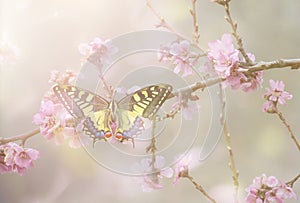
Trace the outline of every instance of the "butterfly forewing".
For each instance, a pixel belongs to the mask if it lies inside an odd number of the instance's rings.
[[[172,86],[165,84],[157,84],[159,85],[154,85],[143,88],[129,95],[124,98],[118,103],[118,107],[121,109],[127,109],[130,111],[134,112],[138,115],[143,117],[146,118],[152,119],[162,105],[168,97],[170,94],[172,90]]]
[[[108,108],[109,104],[105,99],[87,90],[84,90],[78,87],[70,85],[58,85],[53,87],[54,92],[61,102],[72,116],[76,118],[82,118],[86,117],[91,113],[97,111],[103,110]]]

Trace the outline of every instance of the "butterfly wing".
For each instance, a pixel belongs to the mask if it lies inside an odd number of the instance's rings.
[[[158,85],[153,85],[145,87],[125,97],[118,103],[118,107],[121,109],[126,109],[132,112],[134,112],[138,115],[144,117],[144,118],[153,119],[153,118],[159,109],[171,93],[172,89],[172,86],[167,84],[156,84]]]
[[[110,117],[109,104],[104,98],[91,92],[72,85],[57,85],[53,87],[54,92],[60,101],[66,109],[73,117],[78,119],[82,121],[83,125],[83,130],[87,135],[91,136],[94,140],[105,139],[109,138],[112,135],[108,133],[110,131],[108,125],[108,118]]]
[[[122,139],[127,139],[131,137],[130,132],[136,132],[142,128],[143,122],[139,117],[145,117],[143,118],[153,119],[153,118],[159,109],[168,97],[172,90],[172,86],[165,84],[160,84],[156,85],[153,85],[145,87],[125,97],[119,101],[118,106],[119,110],[118,117],[119,129],[123,131],[123,135]],[[117,137],[119,140],[121,139]]]

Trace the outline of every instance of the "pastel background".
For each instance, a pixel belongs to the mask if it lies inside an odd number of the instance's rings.
[[[94,37],[113,38],[124,33],[147,29],[154,29],[158,21],[143,0],[113,0],[109,1],[99,0],[78,1],[66,0],[39,1],[35,0],[2,0],[0,4],[1,8],[1,38],[8,40],[20,49],[20,57],[15,65],[4,65],[0,67],[0,136],[5,137],[13,136],[33,129],[32,118],[39,109],[41,98],[50,87],[48,83],[51,70],[56,69],[62,71],[66,69],[80,70],[80,55],[77,48],[80,43],[91,41]],[[186,202],[191,203],[206,202],[205,198],[198,192],[188,180],[182,179],[173,187],[172,180],[164,179],[164,189],[150,193],[143,193],[140,187],[131,177],[115,174],[97,165],[86,153],[83,149],[71,149],[67,145],[56,146],[52,140],[48,142],[39,134],[28,141],[28,146],[38,149],[42,156],[25,175],[10,174],[0,175],[0,202],[6,203],[41,202],[108,202],[119,203]],[[261,95],[266,91],[262,88],[252,94],[239,91],[226,90],[228,127],[232,137],[232,141],[237,167],[240,173],[240,192],[241,200],[246,194],[243,189],[249,185],[254,177],[262,174],[273,175],[285,181],[290,180],[300,172],[299,153],[291,140],[287,131],[275,115],[269,115],[260,111],[264,101]],[[245,0],[243,1],[232,1],[232,15],[238,22],[238,30],[243,38],[246,50],[255,54],[257,61],[268,61],[284,58],[298,58],[300,51],[299,44],[300,2],[273,0],[257,1]],[[231,174],[228,165],[228,158],[224,139],[222,137],[212,155],[204,162],[192,168],[191,175],[213,196],[220,202],[229,202],[233,192]],[[223,8],[207,0],[201,0],[198,4],[198,15],[200,34],[200,46],[207,50],[207,42],[220,38],[222,34],[230,32],[230,27],[225,21]],[[293,94],[294,98],[288,102],[287,106],[281,109],[298,138],[300,134],[300,113],[299,109],[300,97],[300,74],[299,70],[282,69],[265,72],[263,87],[268,87],[269,79],[279,79],[285,82],[287,91]],[[190,38],[193,30],[191,17],[188,10],[192,3],[187,0],[176,1],[172,0],[152,0],[152,4],[169,23],[179,32]],[[294,192],[300,196],[300,183],[296,182]],[[118,157],[111,157],[111,161],[119,162]],[[110,158],[110,154],[105,154],[106,158]],[[292,199],[287,202],[298,202]],[[196,145],[193,150],[198,150]]]

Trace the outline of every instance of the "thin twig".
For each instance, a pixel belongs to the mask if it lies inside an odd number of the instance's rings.
[[[286,185],[290,186],[292,188],[295,182],[300,178],[300,174],[299,174],[291,180],[287,182],[286,181]]]
[[[211,202],[216,203],[216,200],[214,199],[210,196],[208,194],[201,185],[198,184],[193,178],[194,177],[192,177],[188,175],[189,176],[184,176],[187,178],[192,182],[196,189],[200,191],[204,196],[208,198]]]
[[[296,137],[291,129],[290,125],[289,125],[281,112],[280,113],[276,107],[275,112],[278,116],[279,118],[286,127],[288,131],[291,136],[291,137],[298,149],[299,152],[300,150],[300,146],[299,142],[298,142]]]
[[[156,121],[157,117],[155,115],[152,120],[152,122],[151,141],[150,145],[146,148],[146,152],[151,152],[152,156],[152,159],[150,164],[152,167],[153,171],[157,170],[155,169],[156,155],[156,150],[157,150],[156,146],[155,131],[156,125]]]
[[[221,84],[219,84],[219,88],[220,92],[219,93],[220,99],[222,106],[222,110],[220,118],[221,122],[221,123],[223,126],[223,132],[225,136],[226,143],[229,156],[229,164],[232,174],[232,175],[234,186],[235,191],[234,196],[234,202],[237,203],[238,201],[239,179],[238,181],[238,178],[239,174],[236,168],[233,151],[232,148],[230,133],[228,132],[226,120],[225,115],[225,110],[226,104],[224,99],[223,96]]]
[[[13,142],[21,140],[22,141],[22,145],[24,145],[27,139],[39,133],[40,133],[40,129],[39,128],[35,128],[37,129],[34,129],[30,131],[29,132],[14,136],[15,137],[4,138],[0,138],[0,145],[7,144],[5,143]]]
[[[193,19],[193,23],[194,31],[193,35],[195,43],[198,44],[199,42],[200,35],[199,32],[199,26],[197,20],[197,8],[196,4],[197,0],[192,0],[192,8],[189,10],[191,14]]]
[[[252,62],[246,52],[244,48],[242,39],[237,32],[237,22],[234,22],[231,16],[229,4],[230,1],[226,0],[224,0],[224,6],[226,15],[225,18],[227,22],[231,25],[232,30],[232,34],[235,38],[237,42],[239,48],[238,48],[241,53],[245,59],[245,60],[247,63],[248,64],[252,64]]]
[[[155,10],[155,9],[149,1],[146,2],[148,3],[146,3],[148,7],[152,12],[160,21],[160,22],[157,27],[162,27],[173,33],[182,38],[182,35],[179,33],[173,28],[170,25],[159,13],[159,12]]]

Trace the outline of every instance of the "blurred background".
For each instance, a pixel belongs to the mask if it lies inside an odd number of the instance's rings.
[[[52,69],[63,71],[67,69],[80,70],[80,55],[78,51],[78,45],[83,42],[88,42],[97,37],[105,39],[115,37],[125,33],[154,28],[158,20],[146,5],[146,1],[140,0],[107,1],[101,0],[75,1],[67,0],[38,1],[34,0],[2,0],[0,4],[1,8],[1,38],[9,41],[19,48],[19,59],[15,65],[4,65],[0,67],[0,128],[2,137],[10,137],[30,130],[37,127],[32,123],[32,116],[39,111],[41,98],[49,88],[48,80]],[[71,149],[67,145],[56,146],[53,141],[46,141],[40,134],[27,141],[27,146],[38,149],[42,156],[25,175],[7,174],[0,176],[0,202],[106,202],[121,203],[126,202],[137,203],[142,201],[146,203],[159,202],[179,202],[197,203],[208,201],[193,186],[188,180],[182,179],[174,187],[171,180],[163,180],[164,189],[148,193],[142,192],[141,188],[131,177],[119,175],[101,167],[89,157],[83,149]],[[252,94],[239,91],[226,90],[228,127],[231,134],[234,153],[237,167],[240,173],[240,194],[242,201],[245,195],[244,188],[251,184],[253,178],[262,174],[273,175],[284,181],[290,180],[300,172],[299,154],[287,131],[276,116],[260,112],[264,101],[262,96],[266,89],[262,88]],[[255,54],[257,61],[268,61],[284,58],[299,58],[300,48],[300,1],[289,1],[271,0],[257,1],[246,0],[242,1],[232,1],[231,6],[233,18],[238,20],[238,30],[243,39],[246,50]],[[213,196],[220,202],[231,202],[233,191],[231,175],[228,165],[228,158],[224,138],[222,137],[213,153],[206,161],[192,168],[191,175]],[[200,46],[207,50],[207,42],[220,38],[222,34],[232,31],[225,21],[223,8],[207,0],[199,0],[197,6],[200,35]],[[299,109],[300,97],[300,74],[299,70],[282,69],[265,72],[263,85],[267,88],[269,79],[282,80],[286,83],[286,90],[293,94],[294,98],[288,102],[287,106],[280,108],[296,134],[300,140],[300,113]],[[188,10],[191,6],[191,1],[187,0],[176,1],[172,0],[152,0],[152,5],[176,30],[191,39],[193,30],[192,19]],[[294,191],[300,196],[300,181],[294,185]],[[118,161],[118,157],[112,157],[112,161]],[[201,145],[195,145],[194,150]],[[294,199],[286,202],[296,202]]]

